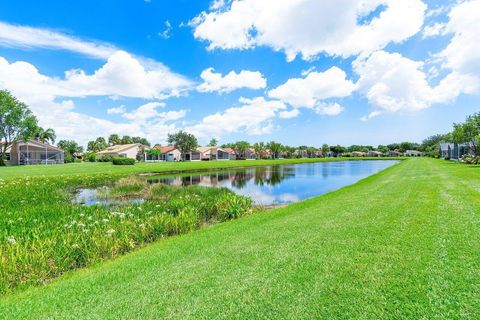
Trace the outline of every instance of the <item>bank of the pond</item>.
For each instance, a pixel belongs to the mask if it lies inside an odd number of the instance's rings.
[[[192,319],[229,319],[233,318],[262,319],[281,318],[286,319],[480,319],[480,168],[431,159],[413,159],[401,163],[355,184],[325,195],[262,214],[254,215],[155,243],[132,254],[77,272],[44,287],[9,296],[0,301],[0,319],[45,319],[50,318],[73,319],[91,318],[104,319],[154,319],[163,318]]]
[[[99,261],[113,258],[141,247],[148,243],[173,235],[182,234],[219,222],[237,218],[252,213],[253,209],[251,199],[237,195],[226,189],[199,187],[181,187],[149,184],[143,179],[133,176],[121,179],[114,183],[106,178],[84,176],[80,179],[76,178],[39,178],[0,182],[0,295],[32,286],[41,285],[68,271],[90,265]],[[71,191],[79,186],[94,187],[108,182],[112,186],[101,195],[111,200],[111,204],[105,205],[84,206],[71,201]],[[122,201],[141,197],[142,202]]]
[[[195,172],[209,170],[216,170],[232,168],[282,164],[288,164],[331,161],[366,160],[397,159],[396,158],[307,158],[303,159],[287,159],[265,160],[244,160],[222,161],[206,161],[178,162],[138,163],[133,166],[117,166],[110,163],[103,163],[99,162],[91,163],[87,162],[58,165],[8,166],[10,167],[0,167],[0,179],[6,180],[25,177],[48,176],[60,176],[104,174],[118,175],[141,174],[141,173],[172,174],[182,172]]]

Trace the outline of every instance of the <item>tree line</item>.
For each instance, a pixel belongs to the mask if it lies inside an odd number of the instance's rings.
[[[362,152],[377,151],[384,153],[391,151],[404,152],[408,150],[418,150],[428,156],[437,157],[439,153],[439,144],[443,142],[464,143],[469,145],[474,155],[480,156],[480,112],[467,117],[464,123],[453,123],[453,129],[450,133],[433,135],[425,139],[421,143],[405,142],[374,146],[368,145],[357,145],[345,146],[324,144],[320,147],[309,146],[305,145],[297,146],[285,145],[275,141],[250,143],[243,140],[231,143],[221,144],[222,148],[232,148],[240,158],[244,157],[248,149],[253,149],[259,158],[266,157],[276,158],[283,157],[296,157],[305,156],[309,157],[330,156],[336,157],[350,154],[354,152]],[[17,140],[28,141],[34,139],[41,142],[54,144],[56,139],[55,131],[50,128],[44,129],[38,125],[38,121],[26,104],[20,101],[6,90],[0,90],[0,165],[5,165],[6,152]],[[95,154],[113,145],[138,143],[148,147],[152,144],[145,138],[137,136],[132,137],[127,135],[121,136],[117,134],[112,134],[107,138],[99,137],[87,143],[87,151],[84,156],[87,160],[95,161]],[[167,141],[169,145],[174,145],[184,154],[194,151],[199,145],[198,140],[193,134],[183,131],[179,131],[174,133],[168,134]],[[84,152],[84,148],[74,140],[60,140],[57,146],[65,151],[65,162],[73,162],[76,156]],[[219,142],[216,138],[212,138],[207,146],[218,146]]]

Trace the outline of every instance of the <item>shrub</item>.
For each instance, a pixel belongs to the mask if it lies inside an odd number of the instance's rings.
[[[127,158],[117,157],[112,159],[112,163],[115,165],[134,165],[136,160],[132,158]]]
[[[97,159],[98,162],[113,162],[114,157],[110,155],[104,155],[98,158]]]
[[[96,154],[97,153],[91,152],[84,154],[84,160],[90,162],[96,162]]]
[[[461,162],[465,163],[466,164],[480,164],[480,157],[470,154],[466,154],[462,156]]]
[[[72,154],[70,152],[66,151],[64,153],[64,162],[67,163],[72,163],[74,162],[74,158]]]

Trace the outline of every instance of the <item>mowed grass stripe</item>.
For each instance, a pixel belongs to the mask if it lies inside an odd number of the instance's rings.
[[[49,285],[4,298],[0,305],[0,317],[24,319],[60,318],[64,319],[85,318],[96,319],[141,318],[240,318],[244,319],[299,318],[371,319],[376,318],[405,319],[463,319],[480,317],[480,239],[480,195],[476,185],[480,178],[480,168],[429,159],[412,159],[401,163],[378,174],[335,192],[273,211],[244,218],[156,243],[139,251],[109,262],[71,274]]]

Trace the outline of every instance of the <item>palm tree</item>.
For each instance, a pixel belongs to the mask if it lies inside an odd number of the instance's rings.
[[[34,137],[37,141],[44,143],[49,143],[50,141],[53,145],[54,141],[55,143],[56,135],[54,130],[50,128],[46,129],[39,127],[37,131],[35,132]]]

